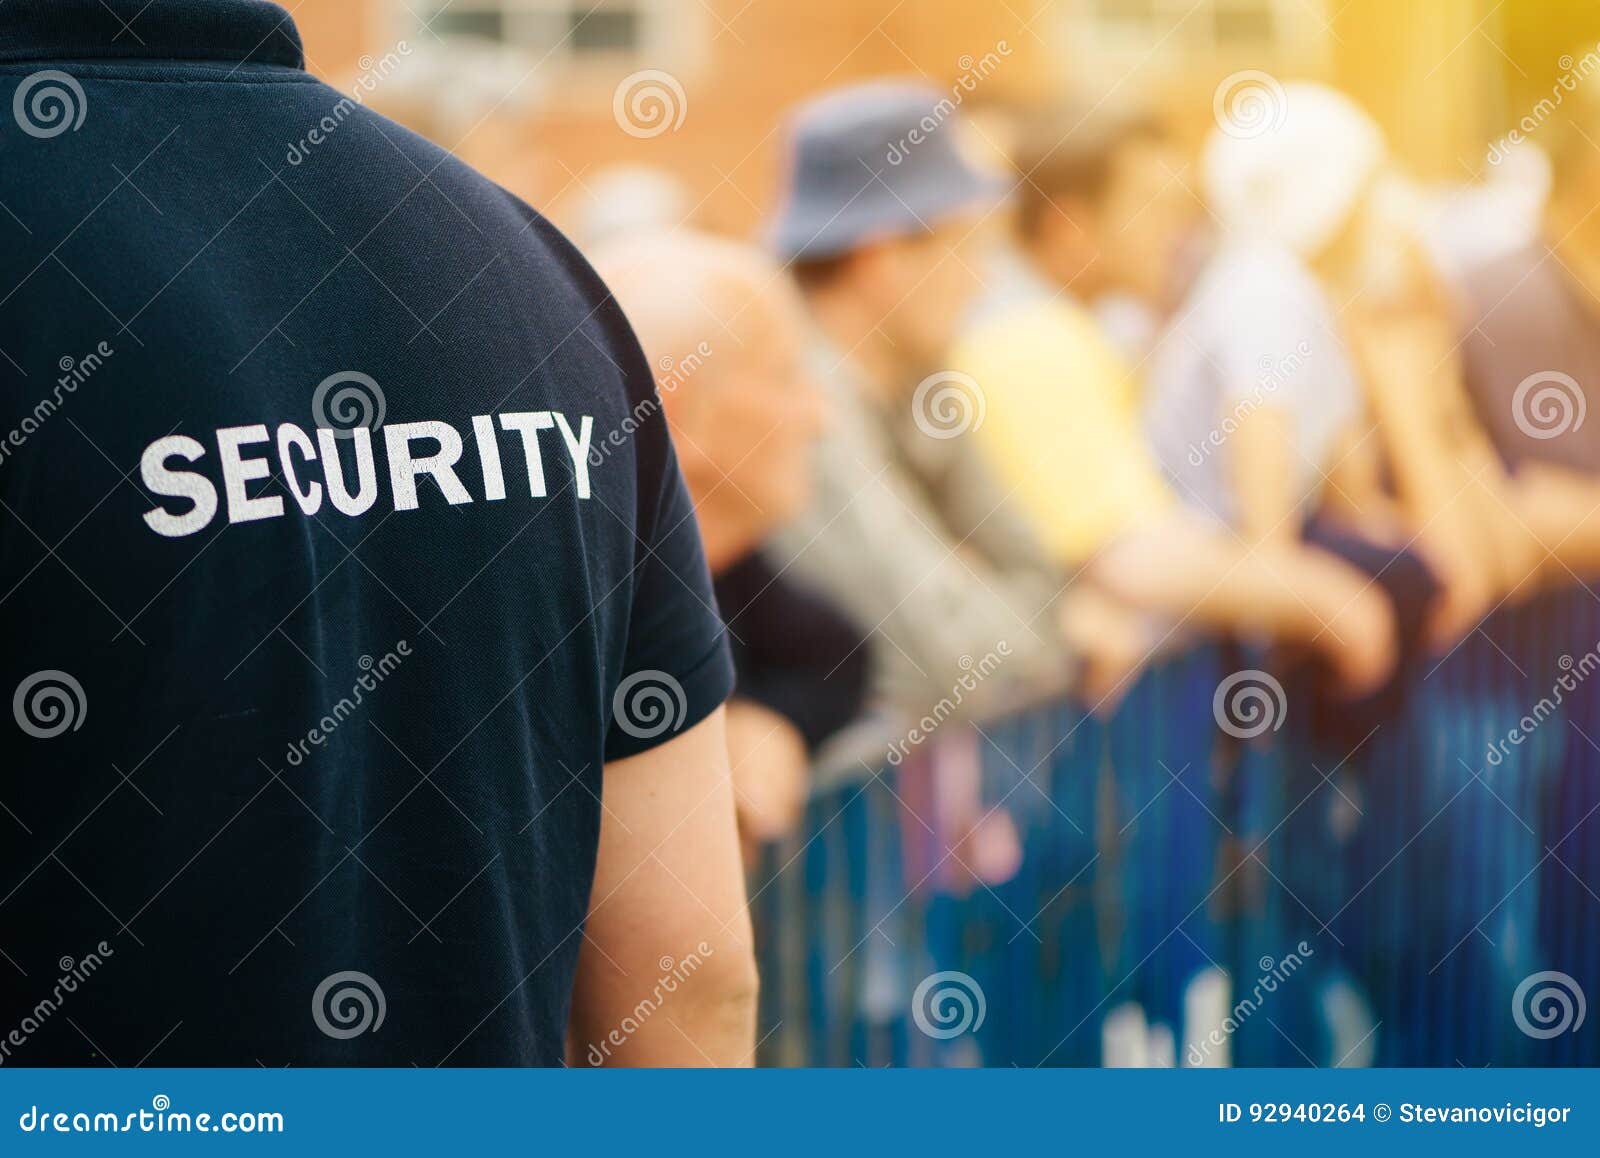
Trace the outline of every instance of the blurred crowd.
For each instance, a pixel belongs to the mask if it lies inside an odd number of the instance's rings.
[[[1200,640],[1229,640],[1305,676],[1325,713],[1365,720],[1398,710],[1418,666],[1442,663],[1490,614],[1600,574],[1600,423],[1584,420],[1600,357],[1600,103],[1580,92],[1510,164],[1532,209],[1514,221],[1491,187],[1430,188],[1410,178],[1374,120],[1339,91],[1306,82],[1271,87],[1253,119],[1220,115],[1197,151],[1159,116],[1100,98],[1053,109],[956,108],[948,96],[913,80],[886,79],[831,91],[795,109],[787,125],[781,195],[760,238],[712,237],[686,218],[690,201],[667,174],[633,169],[593,183],[594,201],[574,232],[622,303],[650,360],[701,525],[739,672],[729,723],[741,827],[751,857],[799,823],[807,796],[897,765],[932,742],[1054,700],[1109,717],[1150,666]],[[941,780],[927,820],[973,877],[1001,880],[1020,855],[1016,837],[959,777]]]

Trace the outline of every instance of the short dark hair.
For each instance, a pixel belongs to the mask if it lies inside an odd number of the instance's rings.
[[[1103,196],[1110,183],[1117,154],[1129,144],[1141,141],[1163,142],[1172,138],[1160,120],[1148,112],[1116,113],[1094,108],[1079,109],[1068,107],[1037,117],[1025,128],[1014,159],[1019,179],[1018,226],[1024,238],[1032,238],[1060,199],[1075,198],[1094,202]]]
[[[823,288],[837,280],[848,263],[850,256],[848,252],[824,257],[794,260],[790,266],[790,271],[796,285],[802,293],[808,294]]]
[[[796,285],[802,293],[808,294],[825,289],[840,279],[849,268],[855,255],[873,239],[865,239],[855,247],[835,254],[793,260],[788,267]],[[912,229],[901,233],[883,235],[882,239],[915,243],[933,238],[936,232],[931,229]]]

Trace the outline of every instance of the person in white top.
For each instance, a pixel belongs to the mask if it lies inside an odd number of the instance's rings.
[[[1203,192],[1220,230],[1216,250],[1153,352],[1144,425],[1165,473],[1184,497],[1250,542],[1300,535],[1310,517],[1324,507],[1371,536],[1420,549],[1441,585],[1428,628],[1437,645],[1452,644],[1521,581],[1530,541],[1505,514],[1506,481],[1480,436],[1461,438],[1465,400],[1451,354],[1454,321],[1418,239],[1393,210],[1398,181],[1376,122],[1345,96],[1322,85],[1295,83],[1262,92],[1262,117],[1236,121],[1224,112],[1204,149]]]

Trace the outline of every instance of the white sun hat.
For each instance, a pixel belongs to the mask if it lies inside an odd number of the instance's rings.
[[[1205,196],[1229,234],[1281,244],[1307,259],[1319,254],[1345,225],[1384,160],[1386,149],[1381,129],[1353,100],[1324,85],[1301,82],[1282,85],[1261,73],[1260,77],[1228,91],[1228,81],[1218,91],[1216,105],[1218,125],[1207,141],[1202,159]]]

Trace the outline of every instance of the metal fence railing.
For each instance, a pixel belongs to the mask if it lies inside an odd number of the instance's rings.
[[[1448,656],[1412,656],[1399,694],[1376,710],[1330,704],[1303,675],[1283,673],[1284,717],[1245,739],[1219,728],[1213,698],[1224,679],[1263,660],[1205,643],[1151,666],[1108,720],[1063,701],[945,736],[905,763],[814,797],[799,834],[768,851],[750,886],[763,971],[762,1060],[775,1065],[1096,1065],[1110,1062],[1259,1065],[1600,1065],[1600,1014],[1549,1038],[1535,1008],[1542,973],[1558,973],[1587,1000],[1600,995],[1600,670],[1600,598],[1579,588],[1498,611]],[[940,794],[963,777],[976,778],[976,813],[1017,845],[1013,859],[967,842]],[[941,1021],[925,1012],[948,974],[982,1001]]]

